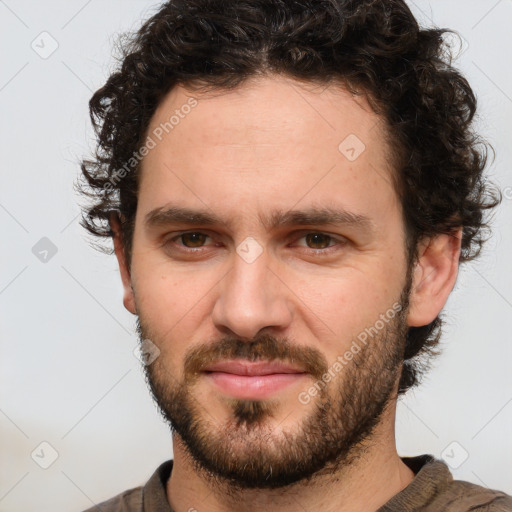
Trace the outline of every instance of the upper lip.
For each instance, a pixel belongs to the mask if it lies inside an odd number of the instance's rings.
[[[223,361],[212,364],[206,367],[204,371],[215,372],[222,372],[247,376],[252,376],[276,374],[283,373],[305,373],[304,370],[285,363],[279,362],[264,361],[254,362],[237,360],[235,361]]]

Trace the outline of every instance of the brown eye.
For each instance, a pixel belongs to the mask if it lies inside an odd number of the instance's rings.
[[[331,236],[321,233],[310,233],[305,236],[305,239],[308,246],[313,249],[323,249],[328,248],[332,240]]]
[[[200,247],[204,244],[205,241],[208,236],[202,233],[196,232],[192,232],[188,233],[185,233],[179,236],[184,246],[191,248],[195,248]]]

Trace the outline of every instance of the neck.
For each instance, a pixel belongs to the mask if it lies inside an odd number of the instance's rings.
[[[366,441],[360,455],[353,462],[330,473],[324,471],[307,482],[299,482],[281,489],[254,489],[233,491],[228,484],[213,485],[211,480],[197,470],[179,436],[174,433],[173,442],[174,461],[172,473],[167,483],[167,493],[171,507],[176,512],[207,510],[213,512],[226,512],[239,509],[250,512],[294,512],[298,509],[310,510],[364,512],[375,511],[408,485],[414,477],[414,473],[403,463],[397,454],[394,433],[394,406],[383,417],[381,422],[374,432],[371,439]]]

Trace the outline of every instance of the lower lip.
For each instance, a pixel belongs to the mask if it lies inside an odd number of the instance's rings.
[[[244,399],[263,399],[303,379],[306,373],[290,373],[274,374],[254,376],[246,376],[221,372],[207,372],[206,376],[225,393],[237,398]]]

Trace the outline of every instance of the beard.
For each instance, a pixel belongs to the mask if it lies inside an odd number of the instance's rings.
[[[165,365],[163,356],[144,366],[147,383],[162,415],[169,425],[173,433],[178,435],[194,468],[211,483],[233,491],[248,489],[277,489],[300,482],[304,485],[322,475],[333,475],[342,468],[347,467],[363,455],[388,405],[396,399],[397,386],[404,360],[404,350],[408,328],[406,320],[411,282],[410,273],[398,302],[401,309],[370,338],[366,344],[353,342],[360,349],[327,385],[321,379],[329,370],[328,362],[319,350],[297,345],[284,338],[278,339],[268,334],[264,334],[248,342],[231,337],[222,339],[214,344],[201,345],[187,352],[184,362],[183,380],[177,380]],[[292,362],[299,365],[321,384],[318,394],[312,398],[308,412],[292,431],[283,430],[276,434],[269,421],[279,408],[279,401],[271,399],[255,400],[222,397],[228,405],[229,418],[220,424],[203,407],[194,393],[196,382],[207,365],[225,359],[236,359]],[[152,335],[151,326],[146,325],[139,309],[137,331],[141,341],[149,339],[159,348],[167,342]],[[298,399],[296,407],[304,407]]]

